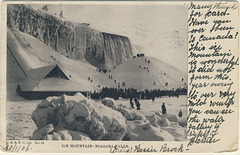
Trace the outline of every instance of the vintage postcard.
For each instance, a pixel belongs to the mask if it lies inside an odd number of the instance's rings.
[[[193,2],[186,1],[178,2],[157,1],[147,2],[126,1],[118,2],[97,2],[92,1],[70,2],[65,1],[45,2],[27,2],[16,1],[1,3],[1,51],[0,55],[1,63],[1,88],[0,105],[1,113],[1,142],[0,147],[2,152],[13,153],[179,153],[211,153],[234,152],[238,150],[239,66],[238,44],[239,32],[239,13],[238,2],[215,1]]]

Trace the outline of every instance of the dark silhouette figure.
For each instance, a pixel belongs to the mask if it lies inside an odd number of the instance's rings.
[[[181,119],[182,115],[182,111],[180,110],[178,115]]]
[[[61,9],[60,16],[61,17],[63,18],[63,13]]]
[[[152,96],[152,102],[156,101],[155,100],[155,96],[153,94]]]
[[[162,108],[162,114],[166,114],[166,110],[165,103],[163,101]]]
[[[134,99],[131,97],[130,98],[130,104],[133,109],[134,109],[134,105],[132,100]]]
[[[141,106],[139,100],[138,102],[137,98],[134,99],[135,103],[135,104],[137,108],[137,110],[138,110],[142,109],[139,107]]]

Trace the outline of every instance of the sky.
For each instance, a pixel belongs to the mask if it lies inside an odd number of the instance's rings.
[[[130,40],[134,50],[144,53],[148,56],[157,58],[183,71],[187,72],[187,8],[185,5],[178,3],[172,3],[168,5],[159,3],[153,5],[149,3],[142,5],[135,3],[121,5],[111,4],[105,5],[100,3],[96,4],[92,4],[70,5],[72,4],[64,5],[48,5],[50,13],[55,13],[59,14],[61,9],[63,12],[63,16],[68,20],[79,23],[89,23],[92,28],[105,32],[127,36]],[[37,8],[41,8],[43,6],[38,4]]]

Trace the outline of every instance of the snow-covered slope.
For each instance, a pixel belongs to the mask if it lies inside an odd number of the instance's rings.
[[[175,89],[180,87],[183,88],[187,82],[187,73],[184,73],[180,71],[176,68],[168,64],[167,64],[160,60],[155,58],[144,56],[142,57],[138,57],[130,59],[124,63],[118,66],[114,69],[112,71],[100,76],[99,80],[110,87],[118,87],[118,85],[123,88],[130,88],[132,87],[140,90],[149,89],[153,89],[170,90]],[[124,84],[125,82],[125,86],[123,86]],[[109,80],[111,81],[110,83]]]

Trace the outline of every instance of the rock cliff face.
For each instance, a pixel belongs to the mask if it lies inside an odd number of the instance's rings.
[[[68,21],[63,18],[49,14],[45,11],[32,9],[30,6],[14,4],[15,5],[8,5],[7,16],[7,24],[10,29],[16,29],[33,36],[45,44],[51,47],[56,51],[61,54],[73,59],[78,59],[85,60],[95,66],[99,68],[111,68],[116,65],[120,64],[132,56],[132,49],[130,41],[127,37],[101,32],[97,30],[91,28],[88,24],[84,23],[81,24]]]

